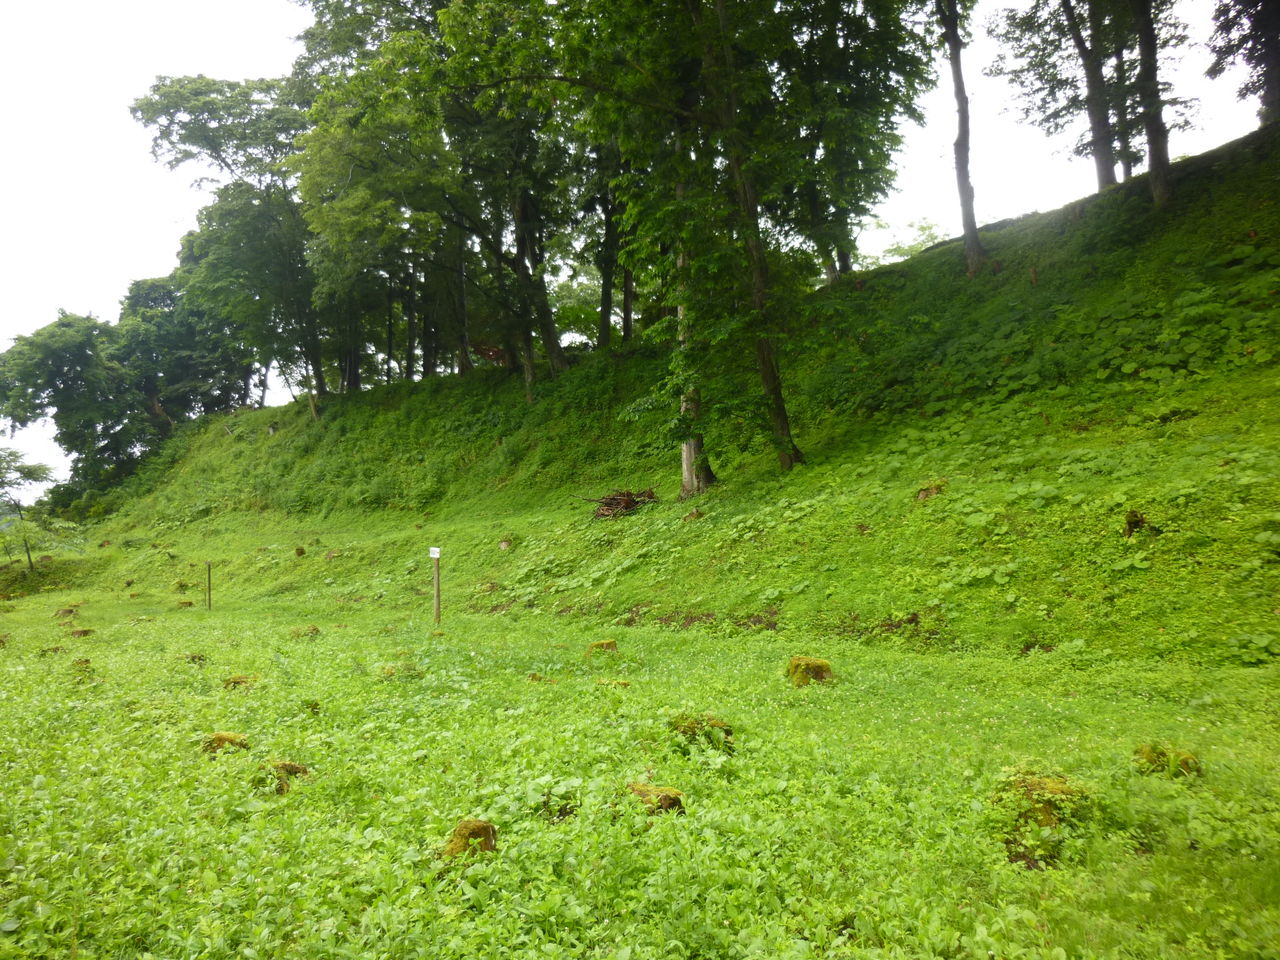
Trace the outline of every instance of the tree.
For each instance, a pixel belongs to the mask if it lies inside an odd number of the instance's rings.
[[[1238,92],[1241,99],[1258,96],[1260,100],[1259,119],[1264,124],[1280,121],[1280,0],[1221,0],[1215,8],[1213,16],[1215,28],[1209,44],[1215,58],[1208,72],[1209,77],[1219,77],[1232,62],[1243,61],[1250,73]]]
[[[64,313],[53,323],[16,340],[0,358],[0,418],[19,428],[49,417],[55,426],[55,440],[73,458],[69,483],[58,493],[70,495],[110,485],[131,474],[140,460],[173,432],[177,424],[204,413],[227,410],[247,403],[256,372],[251,351],[220,316],[192,308],[171,277],[134,282],[124,300],[119,324]]]
[[[26,336],[17,337],[10,349],[0,356],[0,417],[19,429],[44,418],[52,418],[57,443],[72,456],[71,483],[81,489],[108,485],[131,472],[141,452],[154,437],[154,426],[145,413],[146,405],[113,351],[116,329],[95,318],[61,313],[56,321]],[[129,415],[143,410],[141,417]]]
[[[954,145],[955,168],[962,216],[963,241],[967,270],[970,276],[974,275],[987,256],[979,237],[974,204],[974,191],[969,169],[970,149],[970,109],[961,61],[963,48],[962,27],[972,8],[972,0],[934,0],[935,16],[941,30],[952,77],[954,96],[957,107],[957,135]]]
[[[308,126],[306,109],[313,91],[301,80],[267,79],[239,82],[197,77],[159,77],[147,96],[138,99],[131,108],[135,118],[154,131],[153,154],[173,168],[198,159],[214,166],[225,180],[200,216],[201,229],[184,248],[191,269],[190,281],[202,297],[246,328],[251,342],[287,373],[300,370],[300,378],[322,396],[328,391],[327,361],[334,363],[343,386],[358,386],[365,345],[361,336],[351,336],[340,306],[319,312],[314,301],[316,282],[307,261],[308,233],[287,161],[294,152],[294,141]],[[322,336],[322,324],[329,320],[333,337]],[[338,346],[337,356],[323,356],[327,346]]]
[[[753,357],[768,434],[783,470],[804,460],[792,437],[776,347],[800,289],[789,252],[800,244],[831,264],[849,257],[851,222],[887,189],[898,119],[910,110],[925,76],[921,37],[912,30],[904,6],[885,0],[868,4],[705,0],[596,4],[581,1],[562,5],[556,41],[562,81],[585,94],[584,117],[594,139],[615,138],[627,173],[615,182],[632,234],[626,257],[666,261],[666,285],[678,342],[673,369],[681,382],[683,420],[689,424],[684,450],[686,492],[702,487],[688,466],[705,460],[696,423],[706,408],[697,382],[713,367],[745,355]]]
[[[1169,132],[1163,116],[1163,107],[1158,76],[1158,55],[1159,47],[1154,0],[1130,0],[1129,4],[1139,55],[1136,89],[1147,146],[1147,159],[1152,197],[1157,207],[1166,204],[1172,196],[1172,187],[1168,140]]]
[[[1126,179],[1142,157],[1137,140],[1144,136],[1153,175],[1153,195],[1167,193],[1167,132],[1163,115],[1164,107],[1181,108],[1184,102],[1170,97],[1167,86],[1158,80],[1158,55],[1185,42],[1182,26],[1171,14],[1171,0],[1153,4],[1143,0],[1034,0],[1027,9],[1004,9],[988,28],[1004,48],[989,73],[1009,78],[1020,91],[1025,117],[1052,135],[1067,130],[1081,117],[1087,119],[1087,133],[1077,142],[1076,153],[1093,158],[1099,190],[1116,183],[1115,164],[1120,163]]]
[[[33,483],[47,482],[51,477],[51,469],[44,465],[25,463],[19,451],[9,448],[0,448],[0,497],[15,513],[17,526],[23,545],[29,570],[34,571],[26,522],[17,494],[19,489]]]

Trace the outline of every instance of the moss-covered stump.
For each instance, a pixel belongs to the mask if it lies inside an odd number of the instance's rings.
[[[1156,744],[1141,744],[1134,750],[1133,761],[1140,773],[1149,775],[1154,774],[1176,778],[1202,775],[1203,771],[1198,758],[1192,753]]]
[[[441,852],[442,857],[451,858],[459,855],[481,851],[496,851],[496,827],[487,821],[476,819],[463,819],[456,826],[451,837]]]
[[[586,650],[586,656],[591,657],[595,654],[609,652],[614,653],[618,652],[617,644],[615,640],[602,640],[591,643]]]
[[[656,786],[639,782],[627,784],[627,789],[644,803],[650,814],[665,812],[683,813],[682,792],[673,788]]]
[[[734,751],[733,731],[730,725],[710,714],[705,714],[700,716],[686,713],[681,713],[668,720],[668,727],[688,744],[704,743],[708,746],[730,754]]]
[[[249,743],[246,737],[237,733],[225,732],[215,732],[203,741],[203,748],[205,752],[215,754],[227,747],[232,747],[244,750],[249,750]]]
[[[1011,862],[1021,863],[1029,869],[1040,869],[1060,860],[1067,827],[1084,818],[1087,809],[1088,793],[1082,786],[1061,775],[1019,770],[1002,782],[993,797],[993,803],[1008,815],[1009,821],[1003,840]]]
[[[813,682],[830,682],[833,678],[833,671],[829,661],[812,657],[794,656],[789,662],[787,669],[787,677],[794,686],[799,687],[808,685]]]
[[[282,795],[287,793],[291,786],[290,781],[292,777],[310,775],[310,770],[304,765],[287,761],[280,761],[269,764],[270,772],[274,778],[274,788],[276,793]]]

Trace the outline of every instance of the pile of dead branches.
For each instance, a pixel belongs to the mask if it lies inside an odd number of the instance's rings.
[[[657,498],[652,489],[647,489],[637,493],[627,490],[618,490],[602,498],[591,498],[579,497],[579,499],[597,504],[593,517],[598,518],[610,518],[630,513],[648,503],[656,502]]]

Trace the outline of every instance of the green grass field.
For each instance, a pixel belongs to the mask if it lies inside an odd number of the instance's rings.
[[[6,647],[0,749],[5,760],[3,957],[565,956],[634,957],[1268,957],[1280,943],[1280,875],[1277,871],[1276,669],[1098,661],[1071,649],[1016,657],[925,654],[863,646],[838,636],[750,627],[734,634],[599,626],[538,614],[502,618],[450,612],[437,633],[426,601],[403,596],[357,603],[229,599],[212,612],[178,608],[170,595],[121,600],[81,591],[53,591],[24,606],[22,638]],[[1034,802],[1007,785],[1020,771],[1068,777],[1080,799],[1050,826],[1025,819]],[[456,821],[479,816],[498,826],[497,852],[439,858]],[[1203,775],[1144,772],[1131,755],[1141,742],[1193,751]],[[673,716],[711,713],[732,727],[731,752],[712,739],[689,742],[668,727]],[[795,653],[830,659],[835,682],[792,688],[782,674]],[[685,812],[650,814],[626,786],[639,781],[681,790]],[[92,636],[72,639],[52,618],[59,604],[76,601]],[[244,735],[249,749],[205,753],[202,742],[217,731]],[[283,795],[269,762],[305,764]],[[589,642],[614,638],[619,652],[584,655]],[[1042,870],[1010,855],[1031,849]]]

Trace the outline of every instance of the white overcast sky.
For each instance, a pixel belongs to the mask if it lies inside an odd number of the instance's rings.
[[[0,31],[12,39],[0,61],[0,89],[5,89],[7,142],[0,152],[3,227],[0,231],[0,352],[16,337],[55,321],[59,309],[113,321],[131,280],[166,275],[173,268],[180,237],[195,226],[195,214],[208,196],[190,185],[198,171],[185,167],[172,172],[151,158],[149,134],[131,118],[128,107],[161,75],[203,74],[232,79],[286,74],[300,49],[294,39],[310,22],[308,11],[287,0],[52,0],[43,4],[7,2],[0,8]],[[980,26],[1003,3],[980,0],[974,44],[965,55],[973,118],[972,165],[979,223],[1057,207],[1093,191],[1093,163],[1071,157],[1069,141],[1053,141],[1018,121],[1006,83],[981,75],[993,52]],[[926,100],[926,127],[911,129],[899,165],[898,191],[878,212],[888,229],[863,234],[864,248],[912,237],[911,221],[930,220],[950,236],[959,233],[951,150],[955,118],[948,77]],[[1198,153],[1255,128],[1255,105],[1236,102],[1237,76],[1205,82],[1206,52],[1192,47],[1171,79],[1179,95],[1200,97],[1195,130],[1173,135],[1173,156]],[[51,429],[32,428],[0,442],[65,472],[64,458],[50,439]],[[1194,39],[1207,37],[1212,0],[1179,3]]]

